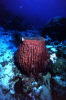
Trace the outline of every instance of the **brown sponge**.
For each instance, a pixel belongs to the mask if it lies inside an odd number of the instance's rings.
[[[22,70],[23,71],[28,74],[33,73],[34,74],[38,74],[38,73],[43,71],[46,67],[46,66],[48,63],[49,55],[46,48],[45,43],[45,41],[43,40],[38,39],[40,40],[33,39],[31,40],[32,39],[28,39],[24,40],[22,44],[19,45],[16,56],[17,57],[17,61],[19,66]]]

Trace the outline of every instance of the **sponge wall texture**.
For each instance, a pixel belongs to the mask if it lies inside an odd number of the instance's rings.
[[[22,44],[19,45],[16,56],[17,57],[17,61],[19,66],[24,73],[28,74],[33,73],[35,75],[41,72],[43,72],[43,71],[46,67],[48,63],[49,55],[47,52],[46,46],[45,45],[45,41],[43,40],[24,40]]]

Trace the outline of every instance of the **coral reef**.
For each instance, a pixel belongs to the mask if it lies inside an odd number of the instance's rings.
[[[26,75],[22,73],[21,72],[15,64],[14,61],[14,56],[17,50],[17,47],[16,47],[14,42],[18,42],[19,39],[20,41],[21,36],[20,34],[22,33],[23,36],[26,36],[26,33],[29,35],[27,36],[32,38],[28,39],[33,41],[32,36],[34,36],[32,32],[33,32],[33,30],[29,31],[29,30],[24,32],[18,32],[17,30],[17,34],[16,36],[16,31],[9,31],[5,32],[4,30],[0,30],[0,100],[65,100],[66,98],[66,58],[66,41],[62,42],[56,41],[52,41],[52,40],[49,36],[45,37],[46,47],[48,50],[49,55],[50,53],[50,61],[46,68],[50,68],[51,69],[47,71],[49,72],[43,73],[38,73],[38,77],[35,78],[33,74],[31,72],[30,76]],[[39,39],[39,40],[35,38],[38,42],[40,40],[40,36]],[[44,46],[45,45],[41,46],[44,47]],[[17,37],[18,35],[18,39]],[[35,33],[35,30],[34,31]],[[40,45],[39,46],[40,48]],[[38,53],[38,50],[37,51]],[[41,69],[41,66],[40,67]]]

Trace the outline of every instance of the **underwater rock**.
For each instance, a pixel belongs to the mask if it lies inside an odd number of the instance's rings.
[[[33,93],[35,97],[36,100],[52,100],[51,93],[51,92],[45,85],[42,85],[38,88],[34,87],[33,89]]]
[[[12,33],[12,37],[13,41],[12,39],[13,44],[17,47],[21,42],[22,44],[22,36],[18,31],[14,31],[16,32]]]
[[[51,81],[51,85],[52,93],[53,100],[66,100],[66,80],[64,80],[62,76],[55,75],[57,76],[52,77]]]
[[[23,26],[23,30],[34,30],[35,28],[36,27],[30,24],[26,24]]]
[[[58,57],[62,57],[62,58],[66,59],[66,44],[64,44],[64,42],[60,44],[59,44],[57,48],[58,52],[57,50],[57,55]]]
[[[42,33],[43,36],[48,34],[52,39],[57,40],[65,40],[66,38],[65,36],[66,32],[66,18],[60,17],[55,17],[51,19],[49,23],[44,27],[46,28],[43,28],[43,35]]]
[[[18,82],[15,83],[14,88],[16,94],[22,94],[23,92],[23,84],[21,78],[20,78]]]
[[[62,58],[57,58],[56,62],[52,64],[51,68],[53,69],[51,69],[53,74],[58,75],[56,74],[63,75],[65,76],[66,74],[66,60]]]
[[[11,30],[19,30],[19,31],[23,30],[22,25],[22,24],[24,20],[24,18],[22,18],[22,19],[17,16],[13,17],[11,20],[7,21],[9,22],[4,24],[4,29]]]
[[[61,58],[57,58],[56,62],[52,64],[54,65],[51,66],[52,70],[51,68],[52,72],[51,70],[52,74],[51,83],[51,88],[52,92],[53,100],[65,100],[66,98],[66,60],[64,58],[60,57]]]
[[[19,65],[22,71],[23,72],[29,75],[31,73],[33,73],[35,75],[39,73],[39,72],[43,72],[44,70],[45,68],[46,70],[46,66],[48,63],[49,55],[46,49],[45,42],[43,38],[38,38],[40,39],[33,38],[32,40],[30,39],[25,39],[22,44],[20,44],[16,54],[16,61],[18,65],[18,67]]]

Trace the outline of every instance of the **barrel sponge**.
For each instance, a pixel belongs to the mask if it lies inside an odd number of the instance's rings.
[[[28,39],[24,40],[22,44],[19,45],[18,49],[16,54],[17,62],[22,71],[27,74],[34,73],[32,74],[37,74],[43,71],[46,67],[48,63],[49,55],[46,48],[45,41],[43,40],[33,40]]]

